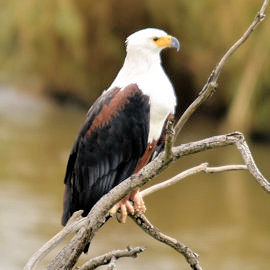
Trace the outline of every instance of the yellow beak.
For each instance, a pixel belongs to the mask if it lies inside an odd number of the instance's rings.
[[[180,44],[178,40],[176,40],[178,39],[169,35],[167,36],[161,37],[159,38],[155,41],[153,42],[155,42],[157,46],[166,48],[167,47],[172,48],[176,48],[178,52],[180,48]]]

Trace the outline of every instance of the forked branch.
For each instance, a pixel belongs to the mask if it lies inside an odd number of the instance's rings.
[[[251,153],[247,143],[243,136],[242,139],[238,140],[236,143],[236,145],[239,151],[240,152],[245,163],[246,164],[249,171],[254,177],[261,187],[268,193],[270,193],[270,185],[269,181],[265,178],[256,165],[253,157]]]
[[[145,249],[144,247],[137,247],[133,248],[128,246],[125,250],[114,250],[103,255],[94,258],[90,260],[81,266],[78,270],[91,270],[95,269],[100,266],[108,264],[115,265],[116,261],[120,258],[127,257],[131,257],[135,258],[137,257],[139,253],[143,252]],[[107,266],[111,269],[113,269],[112,266]]]
[[[189,248],[182,243],[175,239],[171,237],[166,235],[158,230],[155,226],[151,224],[149,220],[143,214],[137,217],[133,216],[130,217],[136,222],[136,224],[139,226],[149,235],[155,239],[171,247],[184,256],[186,260],[190,266],[193,270],[202,270],[202,268],[199,263],[198,259],[198,255],[195,253]]]
[[[243,135],[238,132],[229,134],[216,136],[194,142],[181,145],[172,149],[172,156],[168,164],[163,164],[164,153],[161,153],[154,161],[150,163],[138,174],[129,178],[122,183],[110,192],[110,194],[103,197],[97,204],[91,212],[93,216],[91,219],[91,236],[93,237],[95,232],[98,228],[98,221],[100,217],[103,220],[110,208],[115,203],[107,204],[112,200],[111,197],[116,198],[123,196],[135,187],[141,186],[148,181],[155,175],[166,167],[175,160],[185,156],[208,150],[235,144],[239,150],[243,158],[245,165],[229,165],[215,168],[211,167],[207,167],[205,163],[183,172],[177,176],[178,180],[172,179],[170,185],[192,174],[205,170],[209,173],[224,171],[234,169],[248,169],[258,183],[268,192],[270,192],[270,185],[266,178],[261,174],[255,163],[251,153]],[[87,217],[69,224],[30,258],[24,269],[25,270],[34,269],[34,265],[62,240],[70,233],[83,228],[83,232],[74,236],[74,245],[81,241],[87,236],[83,235],[84,231],[89,223],[89,217]],[[153,186],[148,190],[142,191],[142,195],[146,196],[160,189],[160,187]],[[64,261],[68,253],[64,253],[65,248],[56,260],[60,265],[61,257]],[[53,268],[55,264],[51,264],[52,269],[62,269],[60,268]]]
[[[247,170],[247,166],[245,165],[227,165],[215,167],[210,167],[209,168],[208,163],[203,163],[199,165],[186,170],[171,178],[158,184],[152,186],[140,192],[143,197],[147,196],[162,189],[166,188],[179,182],[185,178],[192,175],[202,172],[207,173],[217,173],[236,170]]]

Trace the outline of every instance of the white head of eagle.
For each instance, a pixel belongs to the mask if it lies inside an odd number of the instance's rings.
[[[127,53],[124,64],[109,89],[116,87],[123,89],[128,85],[132,83],[136,84],[143,93],[150,97],[150,101],[151,105],[150,110],[150,128],[148,141],[159,138],[164,122],[168,115],[170,113],[174,114],[174,109],[176,105],[176,100],[173,87],[162,67],[161,64],[160,52],[166,48],[173,48],[180,49],[180,44],[178,40],[165,32],[165,31],[153,28],[148,28],[136,32],[129,36],[126,41],[127,49]]]
[[[133,50],[137,51],[139,50],[144,51],[150,54],[159,54],[162,49],[169,47],[174,47],[178,50],[180,49],[180,45],[179,41],[175,38],[169,35],[164,31],[159,29],[153,28],[148,28],[141,30],[134,33],[128,37],[126,41],[127,47],[127,52],[129,52]]]
[[[152,28],[148,28],[135,32],[126,39],[127,54],[123,65],[110,87],[96,100],[89,110],[85,121],[79,133],[71,151],[67,166],[65,178],[64,212],[62,218],[62,224],[66,224],[70,216],[76,211],[82,209],[85,217],[97,201],[114,187],[133,174],[139,171],[158,153],[163,150],[166,134],[165,130],[167,121],[174,115],[176,100],[173,86],[161,66],[160,53],[164,48],[175,48],[179,51],[180,45],[179,41],[162,30]],[[145,211],[145,207],[137,189],[122,200],[111,210],[112,215],[120,208],[122,217],[121,221],[125,221],[128,212],[132,214]]]

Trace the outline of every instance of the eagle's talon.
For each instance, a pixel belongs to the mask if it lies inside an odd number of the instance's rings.
[[[117,221],[121,223],[125,223],[127,218],[128,214],[134,215],[135,214],[136,216],[141,214],[145,212],[146,210],[142,197],[139,192],[139,189],[137,189],[123,199],[115,205],[114,205],[108,213],[112,216],[116,216]],[[119,218],[118,213],[120,213],[120,217]]]
[[[120,218],[121,223],[125,223],[126,222],[127,214],[127,208],[126,204],[121,204],[120,206],[121,216],[121,220]]]
[[[136,211],[136,212],[140,213],[144,213],[146,210],[146,209],[142,196],[140,194],[139,189],[136,190],[132,192],[130,197],[131,199],[134,203],[134,207]]]
[[[111,217],[115,216],[119,208],[119,203],[116,204],[110,209],[109,214]]]
[[[120,222],[121,224],[121,216],[119,215],[120,213],[118,210],[117,212],[114,216],[119,224]]]

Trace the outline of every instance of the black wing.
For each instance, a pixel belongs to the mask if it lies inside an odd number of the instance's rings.
[[[75,142],[68,161],[65,179],[64,210],[62,218],[62,223],[64,226],[72,214],[76,211],[81,209],[84,210],[83,215],[87,215],[95,203],[115,186],[128,177],[134,172],[138,161],[145,151],[147,144],[149,129],[149,121],[150,113],[149,97],[143,94],[136,84],[131,84],[122,90],[115,88],[104,93],[93,105],[88,112],[86,120]]]

